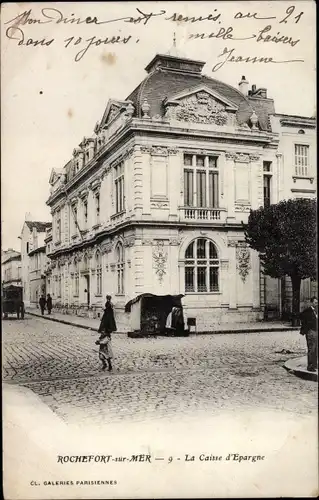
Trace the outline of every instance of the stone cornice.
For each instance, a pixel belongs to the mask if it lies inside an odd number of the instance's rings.
[[[76,250],[83,249],[102,242],[104,238],[112,237],[118,233],[126,229],[133,229],[147,227],[168,228],[179,229],[192,228],[197,230],[217,229],[220,231],[235,230],[243,230],[241,222],[227,223],[215,223],[210,220],[208,225],[207,225],[196,222],[188,222],[158,221],[151,220],[147,221],[126,221],[114,228],[107,229],[103,229],[89,240],[81,241],[67,247],[57,249],[49,254],[49,258],[54,259],[61,255],[70,253]],[[128,240],[131,237],[127,237]],[[140,239],[137,236],[136,239]]]
[[[280,119],[280,124],[283,126],[291,127],[306,128],[316,128],[316,119],[314,118],[305,117],[291,116],[281,116]]]
[[[70,192],[78,184],[101,167],[102,162],[109,158],[111,163],[115,161],[117,157],[111,158],[118,153],[124,141],[131,138],[140,136],[142,131],[144,137],[157,135],[157,138],[166,139],[199,138],[203,142],[212,140],[221,143],[253,144],[277,148],[279,140],[279,134],[269,132],[238,130],[234,132],[202,129],[182,127],[170,126],[167,123],[148,121],[136,118],[126,123],[122,129],[112,136],[109,140],[89,163],[79,171],[75,177],[65,184],[63,190],[61,188],[51,195],[47,201],[47,205],[51,206],[58,198],[65,196],[64,189]],[[126,144],[126,147],[134,147],[134,144]]]

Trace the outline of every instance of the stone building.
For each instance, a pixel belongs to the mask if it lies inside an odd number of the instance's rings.
[[[12,249],[7,250],[2,252],[2,260],[1,264],[2,270],[1,272],[2,276],[2,285],[4,288],[10,285],[21,286],[21,256],[20,252],[18,252]]]
[[[317,175],[316,158],[316,118],[279,114],[270,116],[272,130],[279,134],[279,143],[277,156],[279,165],[277,184],[278,193],[274,194],[273,178],[274,174],[272,164],[266,164],[264,170],[264,195],[267,203],[273,203],[284,199],[295,198],[316,198]],[[264,291],[263,301],[270,316],[289,318],[292,308],[292,287],[290,278],[286,277],[281,280],[275,280],[264,276],[262,287]],[[301,282],[301,310],[305,308],[310,298],[317,294],[317,283],[308,279]]]
[[[30,221],[30,215],[27,214],[21,233],[21,268],[23,292],[23,298],[26,306],[37,306],[41,294],[46,292],[46,285],[45,272],[48,265],[48,259],[46,255],[46,249],[44,240],[47,228],[51,227],[51,222]]]
[[[197,331],[211,330],[218,323],[256,320],[264,317],[266,282],[261,274],[258,255],[245,245],[242,225],[248,218],[249,211],[270,202],[275,203],[286,196],[290,197],[283,175],[283,157],[289,148],[283,137],[284,125],[265,89],[250,88],[244,76],[237,89],[202,74],[205,62],[167,55],[156,55],[146,68],[147,75],[140,85],[123,100],[111,99],[91,137],[84,137],[65,167],[53,169],[50,178],[50,196],[47,202],[52,212],[52,248],[49,270],[52,294],[56,307],[79,314],[97,315],[104,303],[106,294],[112,294],[121,330],[131,329],[129,316],[124,313],[124,304],[141,293],[166,294],[185,294],[184,302],[188,317],[196,318]],[[303,128],[306,136],[314,131],[312,126]],[[296,180],[295,187],[303,187],[304,178]],[[294,168],[289,173],[293,178]]]

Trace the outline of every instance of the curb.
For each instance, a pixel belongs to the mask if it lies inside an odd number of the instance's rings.
[[[224,334],[247,333],[277,332],[286,331],[293,331],[300,330],[300,327],[284,326],[277,327],[270,327],[259,329],[258,328],[246,329],[241,328],[233,330],[220,330],[208,331],[202,332],[190,333],[191,336],[195,335],[205,335]],[[42,318],[47,320],[81,328],[95,332],[98,332],[98,328],[91,327],[86,325],[65,320],[59,319],[52,317],[44,316],[31,312],[27,311],[25,313],[33,316]],[[128,332],[117,332],[114,334],[128,334]],[[156,335],[159,337],[160,335]]]
[[[33,316],[38,317],[51,321],[64,324],[67,325],[69,325],[81,328],[88,330],[97,332],[98,330],[98,328],[96,328],[85,325],[79,323],[75,323],[70,321],[59,319],[51,317],[44,316],[34,313],[28,311],[27,310],[25,314],[27,314]]]
[[[309,372],[306,368],[302,368],[300,365],[302,362],[306,367],[307,362],[307,358],[308,357],[304,356],[299,358],[294,358],[286,361],[283,366],[290,373],[291,373],[300,378],[317,382],[318,380],[318,372]]]

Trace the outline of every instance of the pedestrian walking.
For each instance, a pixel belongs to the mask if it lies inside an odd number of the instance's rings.
[[[306,337],[307,347],[307,371],[313,372],[317,370],[318,364],[318,301],[316,297],[311,297],[311,305],[302,312],[300,316],[301,322],[301,328],[300,333]]]
[[[50,316],[52,309],[52,298],[50,294],[48,292],[47,297],[46,303],[47,307],[48,313]]]
[[[111,342],[111,333],[117,330],[116,322],[115,322],[113,306],[110,294],[106,298],[106,302],[103,314],[98,332],[101,334],[99,338],[95,343],[100,346],[99,351],[99,358],[102,363],[102,370],[105,370],[108,365],[108,371],[112,371],[112,366],[113,352]]]
[[[42,294],[39,300],[40,310],[41,308],[41,314],[44,315],[44,312],[46,304],[46,300],[44,295]]]

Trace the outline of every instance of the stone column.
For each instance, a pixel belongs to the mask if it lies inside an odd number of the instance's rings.
[[[226,151],[225,158],[226,156],[225,169],[225,174],[226,172],[225,179],[225,203],[227,211],[227,221],[235,221],[235,176],[234,165],[235,153],[227,153]]]

